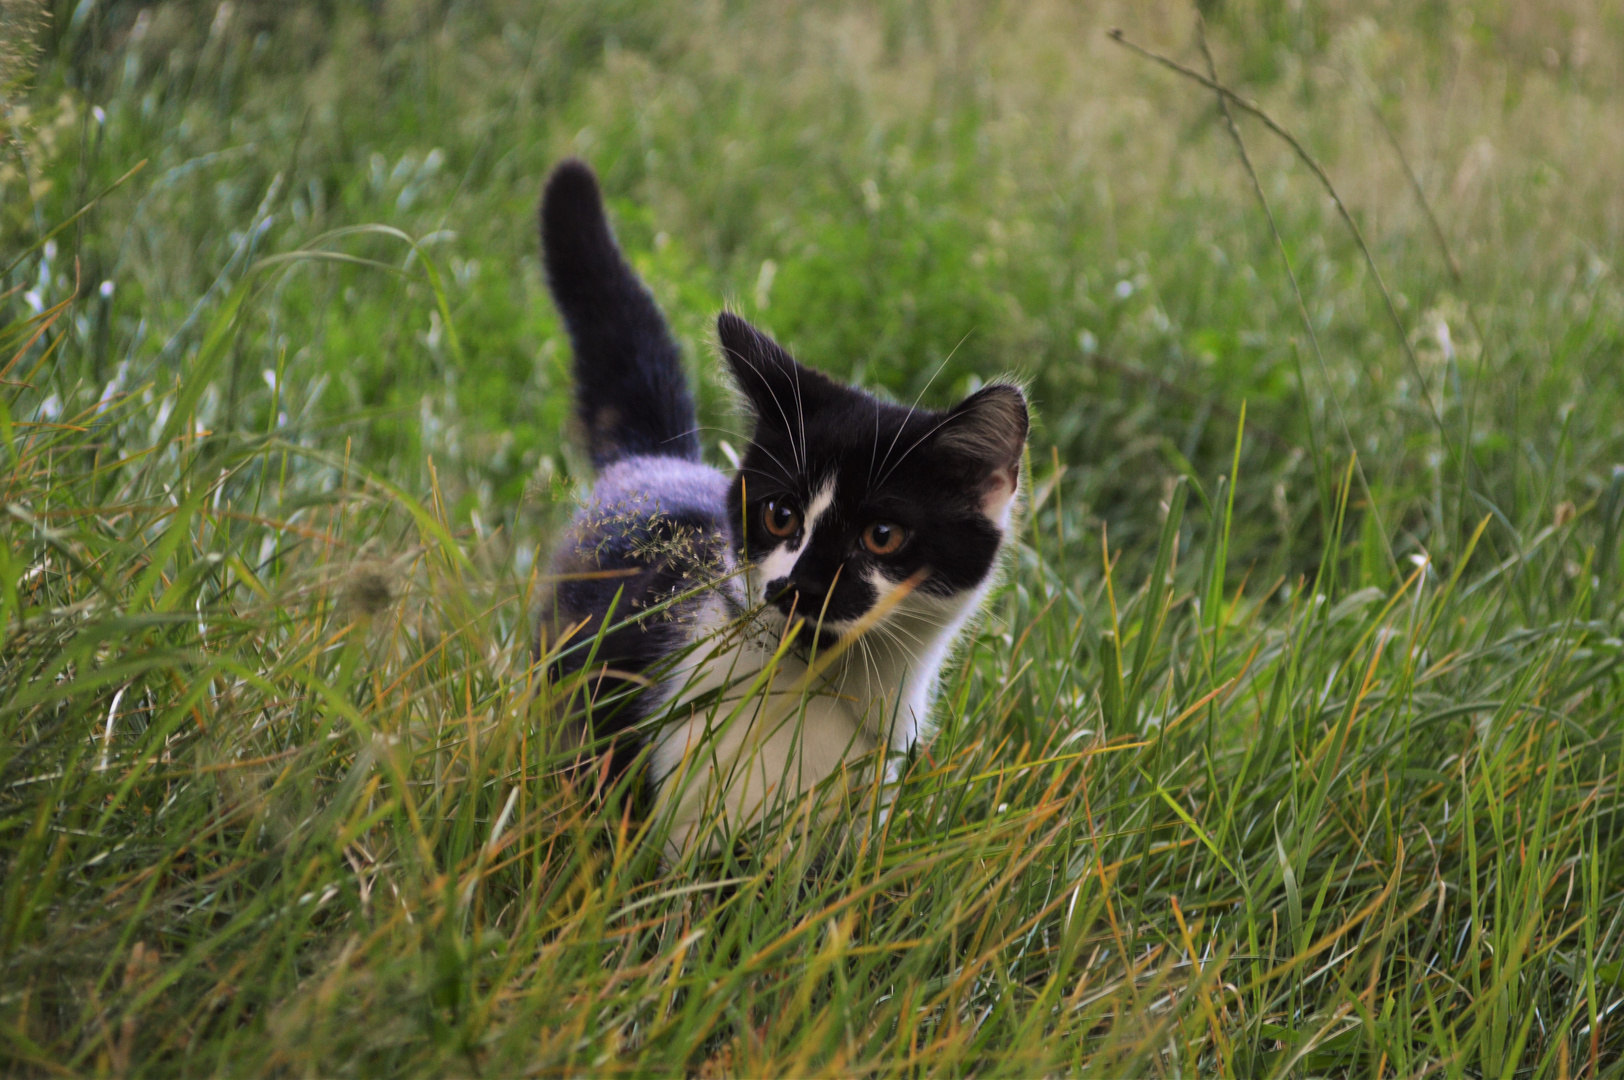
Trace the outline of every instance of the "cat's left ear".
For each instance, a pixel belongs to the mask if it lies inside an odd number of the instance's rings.
[[[835,392],[835,385],[822,374],[800,364],[768,335],[733,313],[725,311],[718,316],[717,328],[719,344],[737,385],[748,401],[758,422],[793,427],[793,418],[811,411]]]
[[[989,519],[1003,527],[1007,526],[1018,488],[1020,465],[1029,429],[1029,416],[1025,396],[1019,388],[1009,384],[990,384],[971,395],[949,412],[934,437],[936,447],[965,460],[978,487],[982,511]]]

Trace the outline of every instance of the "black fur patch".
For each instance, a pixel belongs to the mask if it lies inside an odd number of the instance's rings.
[[[624,456],[636,454],[674,456],[693,461],[701,459],[694,406],[687,387],[679,351],[654,300],[624,260],[610,230],[595,176],[584,163],[572,159],[559,164],[546,185],[540,211],[541,237],[548,284],[571,337],[577,390],[577,411],[594,465],[600,468]]]
[[[569,678],[591,665],[585,684],[576,686],[577,738],[587,744],[615,736],[608,746],[612,779],[637,755],[637,740],[619,734],[642,719],[650,705],[637,680],[616,677],[615,672],[638,676],[682,646],[684,610],[674,610],[602,632],[606,615],[616,624],[652,609],[693,583],[700,568],[715,563],[723,549],[725,522],[714,499],[690,498],[673,507],[654,500],[591,506],[579,516],[552,565],[559,579],[544,602],[536,633],[536,656],[553,649],[565,632],[571,637],[549,671],[554,686],[570,687]],[[539,214],[542,249],[549,287],[572,340],[577,412],[594,466],[601,470],[640,455],[698,463],[700,456],[696,416],[678,351],[655,301],[622,257],[609,226],[596,179],[585,163],[568,159],[557,167],[545,186]]]
[[[552,690],[575,718],[577,739],[609,756],[609,780],[617,780],[637,754],[642,742],[626,731],[647,717],[655,699],[637,677],[656,672],[688,643],[700,597],[683,596],[697,584],[719,579],[725,566],[726,524],[720,517],[691,507],[669,512],[656,505],[630,508],[595,504],[579,517],[551,567],[557,580],[544,601],[537,637],[537,650],[558,650],[548,675]]]
[[[1001,542],[1000,529],[984,515],[981,501],[991,479],[1004,469],[1013,481],[1028,428],[1024,400],[1014,386],[989,386],[948,412],[905,408],[839,384],[793,360],[780,346],[733,314],[723,314],[717,323],[723,350],[757,420],[728,504],[733,534],[747,560],[759,563],[783,542],[767,533],[762,517],[767,501],[789,499],[804,511],[825,483],[834,480],[834,502],[821,516],[790,577],[767,584],[769,598],[813,622],[826,606],[828,621],[853,620],[868,611],[878,597],[868,579],[873,569],[893,583],[927,569],[922,591],[948,597],[977,587],[991,570]],[[908,538],[892,555],[873,555],[862,544],[863,529],[877,521],[902,527]]]

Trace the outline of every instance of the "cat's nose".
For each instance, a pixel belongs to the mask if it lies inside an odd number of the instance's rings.
[[[787,610],[788,604],[794,601],[796,591],[790,578],[786,576],[768,581],[764,587],[764,597],[766,601]]]
[[[788,616],[792,611],[814,619],[822,607],[826,586],[799,578],[784,577],[768,582],[765,588],[766,598]]]

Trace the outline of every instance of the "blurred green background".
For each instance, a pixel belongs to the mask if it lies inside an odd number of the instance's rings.
[[[991,376],[1012,373],[1030,384],[1038,416],[1033,452],[1067,463],[1072,526],[1133,545],[1156,530],[1154,507],[1181,471],[1209,483],[1227,468],[1240,406],[1248,415],[1234,556],[1268,577],[1307,570],[1319,554],[1322,491],[1354,450],[1396,557],[1458,546],[1461,520],[1495,514],[1490,543],[1508,549],[1565,501],[1594,498],[1622,449],[1618,257],[1624,220],[1624,13],[1606,2],[1294,3],[1230,0],[1202,5],[1220,75],[1272,112],[1323,163],[1365,234],[1403,324],[1401,336],[1335,207],[1291,150],[1244,115],[1239,121],[1319,340],[1315,354],[1270,230],[1209,92],[1109,41],[1107,27],[1200,68],[1194,9],[1180,4],[433,2],[63,2],[38,18],[33,78],[11,77],[0,179],[0,250],[15,250],[144,158],[149,165],[55,239],[49,258],[11,273],[6,304],[51,303],[78,284],[87,296],[41,392],[64,407],[149,378],[154,399],[195,348],[208,315],[253,260],[315,244],[408,271],[308,261],[282,271],[239,331],[225,374],[199,407],[201,425],[266,431],[273,399],[298,438],[340,450],[421,492],[431,457],[458,520],[519,537],[523,565],[582,465],[565,438],[568,352],[539,275],[532,212],[541,179],[562,155],[582,155],[601,173],[623,243],[669,313],[700,385],[710,442],[743,438],[709,344],[714,314],[728,304],[769,328],[809,364],[902,399],[944,404]],[[446,281],[449,329],[401,241],[377,235],[316,238],[358,224],[385,224],[415,237]]]

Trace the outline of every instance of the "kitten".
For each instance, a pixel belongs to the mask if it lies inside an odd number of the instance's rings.
[[[669,825],[668,856],[712,844],[778,810],[794,810],[808,792],[836,793],[873,778],[870,767],[929,738],[939,669],[990,589],[1014,515],[1029,417],[1024,395],[1012,384],[990,384],[943,413],[892,405],[801,365],[769,337],[727,311],[717,318],[718,343],[754,421],[753,435],[732,478],[702,462],[694,409],[677,349],[656,303],[618,252],[591,169],[572,159],[559,165],[546,185],[539,217],[547,280],[573,344],[577,414],[598,480],[553,558],[554,583],[540,620],[536,652],[572,692],[582,741],[598,748],[601,773],[618,777],[650,738],[648,782]]]

